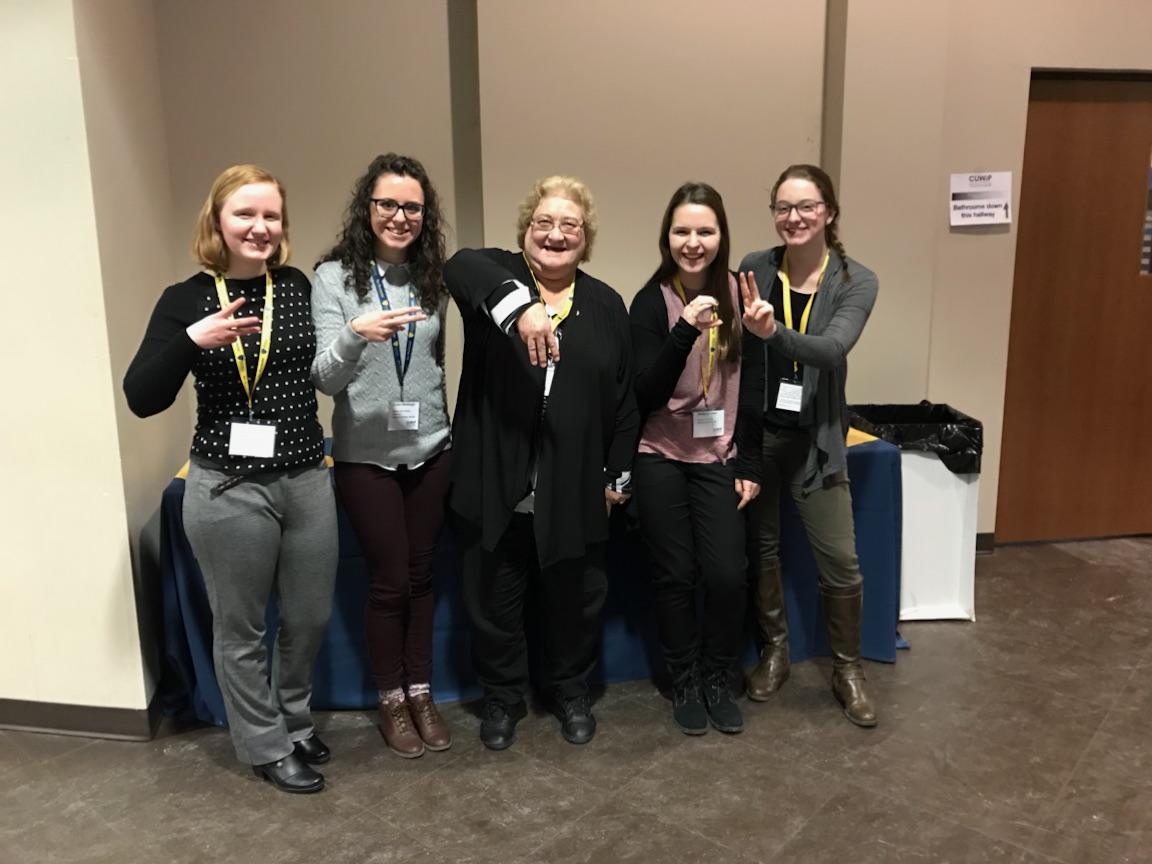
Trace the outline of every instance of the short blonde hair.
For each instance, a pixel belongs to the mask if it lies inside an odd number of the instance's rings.
[[[269,262],[270,266],[280,266],[288,261],[290,254],[288,235],[289,223],[285,188],[277,178],[265,170],[253,164],[238,164],[225,169],[215,180],[198,216],[192,246],[192,253],[196,260],[207,269],[222,274],[229,269],[229,253],[219,229],[219,216],[223,205],[230,195],[243,186],[251,184],[268,183],[276,186],[282,200],[282,237],[275,255]]]
[[[587,262],[590,258],[598,227],[598,218],[593,196],[587,186],[576,177],[565,175],[553,175],[537,181],[532,187],[528,195],[519,205],[517,224],[517,240],[520,250],[524,249],[524,237],[531,223],[533,215],[541,200],[548,197],[561,197],[578,204],[583,212],[583,227],[585,242],[585,247],[581,262]]]

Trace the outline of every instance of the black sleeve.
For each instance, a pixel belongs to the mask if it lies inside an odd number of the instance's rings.
[[[631,343],[628,312],[621,297],[612,290],[613,316],[620,350],[616,376],[615,399],[616,410],[613,435],[606,455],[605,476],[606,485],[616,484],[622,476],[630,473],[639,438],[640,420],[634,386],[634,354]]]
[[[636,400],[641,414],[645,416],[664,405],[671,399],[677,382],[682,374],[688,357],[701,331],[681,319],[669,330],[667,324],[667,311],[659,285],[650,282],[634,298],[630,311],[631,330],[634,359]]]
[[[765,386],[765,346],[763,341],[745,329],[741,332],[741,374],[738,395],[738,405],[734,436],[737,451],[736,464],[736,476],[740,479],[749,479],[757,483],[762,483],[763,411],[763,401]]]
[[[498,327],[507,332],[509,324],[527,307],[539,299],[534,285],[523,282],[513,270],[518,257],[515,253],[497,249],[461,249],[447,261],[444,268],[444,280],[465,321],[469,321],[478,314],[490,317]]]
[[[201,350],[187,334],[186,328],[194,322],[194,305],[187,285],[182,283],[167,288],[155,307],[142,342],[124,377],[123,386],[129,407],[137,416],[146,417],[162,412],[173,403]]]

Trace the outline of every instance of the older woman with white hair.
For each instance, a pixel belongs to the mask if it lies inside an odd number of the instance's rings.
[[[497,249],[461,250],[445,265],[444,279],[463,317],[465,334],[463,366],[454,421],[454,486],[449,501],[461,554],[465,601],[472,623],[472,656],[484,694],[480,738],[489,749],[503,750],[512,744],[517,722],[525,716],[529,671],[523,612],[526,589],[533,583],[539,612],[540,686],[560,721],[563,737],[574,745],[588,742],[596,731],[586,681],[597,659],[600,613],[607,591],[604,557],[610,507],[625,500],[638,430],[627,310],[615,290],[578,268],[589,258],[597,230],[596,209],[589,189],[574,177],[552,176],[536,182],[518,211],[518,252]]]

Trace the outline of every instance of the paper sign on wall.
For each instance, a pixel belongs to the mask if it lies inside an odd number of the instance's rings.
[[[1011,172],[982,172],[978,173],[952,174],[950,184],[950,226],[1005,224],[1011,223],[1010,203],[1011,199]]]

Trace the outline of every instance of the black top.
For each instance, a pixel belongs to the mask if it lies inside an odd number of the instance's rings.
[[[650,280],[633,300],[630,312],[636,380],[636,397],[640,412],[645,416],[665,405],[671,399],[695,342],[702,332],[681,318],[669,329],[667,308],[659,281]],[[745,330],[741,335],[741,373],[736,421],[732,438],[736,446],[736,477],[760,482],[761,460],[761,428],[759,416],[761,403],[760,376],[749,373],[749,365],[757,372],[763,365],[763,343]],[[742,317],[742,306],[734,312]]]
[[[275,456],[268,458],[228,456],[230,420],[249,417],[248,402],[230,345],[201,350],[186,333],[186,327],[221,309],[212,275],[202,272],[167,288],[156,305],[143,340],[125,376],[123,386],[131,411],[146,418],[171,406],[190,371],[194,376],[197,399],[197,418],[191,453],[216,467],[233,474],[247,474],[315,465],[323,458],[323,432],[317,420],[317,403],[309,372],[316,349],[310,307],[310,284],[304,274],[291,266],[273,270],[274,309],[271,348],[266,367],[254,391],[253,417],[276,424]],[[246,298],[235,317],[262,316],[266,281],[263,275],[248,280],[226,279],[229,299]],[[250,383],[256,371],[260,334],[242,336]]]
[[[504,333],[485,311],[534,281],[522,254],[498,249],[461,250],[445,264],[444,279],[462,315],[465,335],[463,365],[453,427],[453,487],[449,506],[480,529],[482,546],[493,551],[511,520],[514,508],[529,490],[533,466],[538,466],[533,522],[541,565],[584,556],[588,545],[608,539],[604,487],[630,468],[637,441],[639,423],[633,388],[628,316],[622,298],[606,284],[577,270],[573,306],[562,327],[561,349],[546,410],[541,416],[545,369],[529,364],[527,349],[515,331]]]
[[[795,429],[800,427],[800,412],[779,410],[775,408],[781,379],[798,383],[802,382],[804,365],[798,362],[794,367],[793,361],[778,351],[768,351],[766,359],[765,399],[764,406],[764,424],[770,427]],[[777,275],[768,295],[769,301],[775,311],[777,327],[785,327],[783,283]],[[806,304],[812,295],[791,291],[793,329],[798,330]]]

